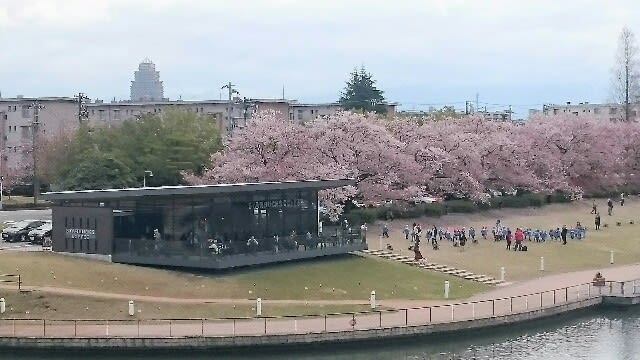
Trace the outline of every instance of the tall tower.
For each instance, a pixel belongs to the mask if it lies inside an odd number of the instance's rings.
[[[131,101],[162,101],[164,97],[163,83],[160,80],[160,73],[155,68],[155,64],[150,59],[146,58],[139,64],[138,70],[134,72],[134,79],[131,83]]]

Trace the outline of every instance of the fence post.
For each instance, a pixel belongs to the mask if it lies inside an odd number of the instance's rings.
[[[77,337],[77,320],[74,320],[74,337]]]
[[[408,326],[408,309],[409,308],[405,309],[405,326]]]
[[[324,331],[327,332],[327,316],[325,313],[324,318]]]
[[[169,334],[171,338],[172,336],[172,320],[169,320]]]
[[[454,321],[455,321],[454,310],[455,307],[453,305],[449,305],[451,306],[451,320]]]
[[[46,319],[43,319],[43,337],[46,337]]]
[[[541,291],[540,296],[540,307],[542,310],[543,306],[543,294]]]
[[[510,314],[514,313],[513,312],[513,297],[510,297]]]
[[[201,336],[204,336],[204,318],[202,318],[201,321]]]
[[[265,316],[264,321],[264,333],[266,336],[267,332],[267,319]]]
[[[432,321],[432,307],[429,307],[429,323],[433,322]]]
[[[621,282],[621,294],[624,295],[624,286],[626,282]]]
[[[21,276],[19,273],[18,278],[18,282],[19,290],[21,290],[21,282],[22,284],[21,280]]]
[[[556,291],[554,288],[553,293],[553,305],[556,305]]]
[[[233,328],[232,326],[233,332],[233,336],[237,335],[236,334],[236,319],[233,319]]]
[[[528,295],[525,295],[525,310],[528,310],[529,309],[528,304]]]
[[[565,302],[568,302],[568,287],[566,287],[565,290]]]
[[[492,299],[492,316],[495,316],[495,301],[496,300]]]
[[[446,299],[450,298],[449,297],[450,284],[449,281],[445,281],[444,284],[444,298]]]
[[[382,325],[382,313],[383,312],[379,311],[379,326],[381,329]]]
[[[610,284],[610,293],[608,294],[612,295],[613,293],[613,281],[611,281]]]
[[[352,327],[352,331],[356,330],[355,329],[356,322],[355,318],[355,314],[356,313],[352,314],[352,319],[351,323]]]

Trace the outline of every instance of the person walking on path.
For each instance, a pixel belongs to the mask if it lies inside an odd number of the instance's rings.
[[[564,245],[568,244],[567,243],[567,239],[566,241],[567,236],[567,232],[568,232],[566,225],[563,225],[561,233],[562,243]]]
[[[620,205],[621,207],[624,206],[625,199],[625,195],[626,194],[622,193],[620,195]]]
[[[506,248],[507,250],[511,250],[511,245],[512,241],[510,233],[508,233],[506,237],[506,245],[507,243]],[[515,250],[515,247],[514,248]]]
[[[382,236],[385,238],[389,238],[389,229],[387,224],[384,224],[383,227],[382,232]]]
[[[612,214],[613,206],[613,202],[611,198],[609,198],[607,202],[608,210],[608,215],[611,216]]]
[[[592,205],[592,209],[590,214],[596,214],[597,212],[597,205],[595,200],[594,198]]]
[[[600,228],[601,221],[600,214],[598,213],[596,213],[595,220],[595,230],[599,230]]]

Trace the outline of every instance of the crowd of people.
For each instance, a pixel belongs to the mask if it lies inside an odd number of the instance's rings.
[[[480,239],[486,240],[492,238],[494,242],[505,241],[507,250],[520,251],[528,251],[528,246],[523,244],[527,241],[541,243],[550,240],[561,241],[563,245],[567,245],[567,238],[580,240],[585,238],[587,234],[587,228],[577,221],[575,227],[569,228],[565,225],[548,229],[517,227],[513,231],[510,226],[506,226],[498,219],[490,231],[486,225],[481,228],[478,235],[474,227],[443,227],[439,228],[435,225],[425,230],[417,223],[405,226],[403,230],[404,237],[409,243],[409,249],[414,252],[416,261],[424,259],[420,247],[423,242],[429,243],[434,250],[439,250],[441,241],[447,241],[454,247],[459,247],[462,251],[468,243],[477,244]],[[389,225],[384,223],[382,233],[384,239],[389,237]],[[392,246],[388,245],[388,249]]]
[[[441,241],[446,240],[454,247],[459,247],[462,251],[469,242],[477,244],[479,239],[487,240],[492,238],[494,242],[505,241],[507,250],[520,251],[529,251],[526,242],[542,243],[548,241],[560,241],[563,245],[567,245],[567,239],[583,240],[587,235],[587,228],[578,221],[574,227],[568,227],[564,225],[550,228],[510,227],[498,220],[491,228],[484,226],[479,230],[479,237],[474,227],[439,227],[435,225],[425,230],[420,223],[405,226],[402,232],[405,238],[409,243],[409,249],[415,252],[415,261],[424,259],[420,247],[423,241],[432,246],[433,250],[439,250]],[[600,230],[601,220],[600,214],[597,209],[597,204],[594,199],[591,214],[595,214],[594,224],[596,230]],[[389,224],[384,224],[382,230],[382,238],[389,238]],[[609,216],[613,211],[613,200],[608,198],[607,204]],[[626,194],[622,193],[619,200],[620,206],[624,206]],[[392,251],[392,246],[388,243],[387,248]]]

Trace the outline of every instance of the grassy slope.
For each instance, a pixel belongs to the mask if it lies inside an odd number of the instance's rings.
[[[91,261],[50,253],[5,251],[0,253],[0,273],[21,273],[26,286],[33,285],[71,288],[127,294],[187,298],[234,298],[243,299],[261,297],[265,299],[326,300],[368,299],[371,290],[376,290],[379,299],[399,298],[406,299],[441,299],[444,279],[451,281],[451,297],[464,298],[487,288],[483,285],[438,273],[421,270],[386,260],[347,256],[283,264],[259,268],[232,271],[225,273],[197,273]]]

